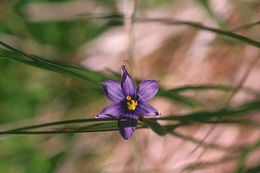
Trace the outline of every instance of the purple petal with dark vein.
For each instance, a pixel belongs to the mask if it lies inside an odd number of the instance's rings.
[[[158,92],[158,87],[159,89],[157,82],[158,81],[152,80],[146,80],[142,81],[139,85],[139,86],[137,90],[137,96],[139,96],[139,99],[137,99],[143,102],[146,102],[154,97],[157,92]]]
[[[135,113],[141,116],[155,116],[159,117],[159,113],[158,112],[154,107],[149,104],[142,102],[144,103],[139,103],[137,107],[136,108]]]
[[[107,97],[112,101],[116,103],[121,101],[125,98],[124,97],[121,87],[121,83],[116,81],[108,80],[107,81],[100,83],[103,85],[103,89]]]
[[[121,73],[122,71],[121,78],[121,87],[124,94],[124,96],[131,96],[133,98],[137,97],[136,96],[136,89],[134,84],[127,71],[124,65],[121,68]]]
[[[127,140],[128,139],[132,136],[136,128],[138,116],[132,112],[129,112],[124,115],[120,117],[119,116],[118,124],[118,128],[120,133],[123,138]]]
[[[99,118],[112,118],[121,116],[124,112],[124,108],[122,104],[123,103],[115,103],[113,104],[112,104],[106,107],[100,112],[99,113],[96,117]]]

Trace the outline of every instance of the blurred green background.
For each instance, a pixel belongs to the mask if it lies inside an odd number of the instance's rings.
[[[42,121],[33,121],[36,119],[41,119],[46,122],[53,120],[72,119],[83,117],[93,118],[95,114],[87,114],[90,112],[84,107],[104,97],[101,86],[99,90],[91,90],[85,85],[80,82],[66,78],[53,72],[49,72],[5,59],[0,59],[0,122],[2,127],[18,127],[21,123],[32,122],[38,123]],[[55,55],[45,58],[53,58],[53,60],[69,64],[77,64],[78,60],[75,54],[75,50],[82,44],[97,37],[109,27],[113,27],[113,23],[107,22],[100,24],[83,19],[61,20],[55,20],[35,22],[28,20],[25,9],[29,4],[56,2],[61,4],[70,1],[64,0],[6,0],[0,0],[0,38],[10,37],[11,42],[18,40],[17,47],[40,56],[44,56],[47,48],[54,49]],[[2,138],[0,142],[0,173],[24,173],[35,172],[39,173],[56,172],[59,164],[70,150],[70,146],[74,139],[74,135],[64,135],[57,138],[62,142],[54,143],[56,150],[52,153],[43,149],[41,145],[49,145],[45,143],[52,140],[52,136],[33,136],[12,136]],[[116,1],[99,1],[101,2],[90,1],[90,3],[99,3],[109,8],[113,9],[116,5]],[[91,152],[87,147],[85,151],[86,159],[91,156]],[[25,41],[27,43],[33,45],[24,45]],[[48,118],[45,114],[51,114]],[[82,169],[77,172],[84,172]]]

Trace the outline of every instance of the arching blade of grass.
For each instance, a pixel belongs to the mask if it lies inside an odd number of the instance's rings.
[[[20,56],[25,56],[23,55],[17,54],[16,52],[12,52],[2,49],[0,49],[0,56],[4,58],[8,58],[8,59],[23,63],[28,65],[47,70],[60,73],[66,76],[67,76],[78,79],[83,80],[86,82],[91,83],[95,82],[94,81],[86,76],[83,75],[79,73],[68,68],[62,66],[53,62],[49,63],[51,62],[44,61],[38,57],[33,59],[30,59],[32,58],[27,59]]]
[[[241,159],[240,157],[240,161],[236,170],[235,173],[240,173],[245,172],[245,166],[247,159],[251,153],[255,150],[260,147],[260,139],[257,140],[257,141],[246,149],[245,150],[242,154]]]
[[[172,20],[174,19],[168,18],[157,18],[139,17],[135,17],[135,22],[142,22],[140,23],[149,22],[153,22],[165,24],[170,25],[184,25],[189,26],[194,28],[211,32],[221,35],[238,40],[242,42],[246,43],[255,47],[260,48],[260,42],[254,40],[244,36],[237,34],[234,32],[229,31],[202,25],[202,24],[194,22],[188,21]],[[91,19],[107,19],[111,16],[109,15],[103,15],[93,14],[91,17]],[[117,18],[121,20],[123,20],[125,17],[121,15],[113,15],[113,18]],[[85,17],[88,18],[88,16]]]
[[[97,132],[114,131],[119,130],[116,128],[98,129],[94,129],[80,130],[74,130],[69,128],[65,128],[65,129],[49,131],[23,131],[7,132],[0,132],[0,135],[27,135],[38,134],[36,135],[43,134],[65,134],[70,133],[68,134],[79,133],[84,133]]]
[[[254,40],[244,36],[237,34],[233,32],[219,29],[211,27],[201,25],[201,24],[194,22],[184,21],[180,21],[168,19],[162,18],[136,18],[136,22],[154,22],[161,23],[169,25],[184,25],[192,27],[196,29],[198,29],[208,31],[225,36],[231,38],[235,39],[253,46],[259,48],[260,48],[260,42]]]
[[[256,21],[258,22],[249,23],[238,27],[232,30],[233,31],[235,32],[236,31],[249,29],[256,26],[260,24],[260,21]]]
[[[161,136],[163,136],[167,133],[164,128],[164,127],[160,125],[157,121],[144,118],[145,117],[141,117],[141,118],[145,125],[146,125],[152,129],[155,133]]]
[[[99,130],[103,129],[116,128],[117,130],[117,121],[115,122],[111,122],[101,123],[97,123],[86,126],[84,126],[76,128],[76,130],[80,130],[95,129]]]
[[[207,143],[205,142],[200,145],[206,148],[211,148],[215,149],[222,150],[229,152],[240,151],[241,149],[242,148],[232,147],[226,147],[211,143]],[[170,134],[177,137],[182,139],[186,141],[189,141],[196,144],[200,144],[201,141],[196,139],[192,137],[186,136],[180,133],[175,131],[172,131],[168,133]]]
[[[160,118],[159,120],[163,120],[186,121],[198,121],[198,122],[216,118],[223,117],[228,117],[245,115],[247,113],[255,111],[260,111],[260,102],[258,101],[254,101],[256,102],[251,102],[240,106],[235,108],[225,108],[213,111],[200,111],[188,114],[181,116],[169,116]]]
[[[207,0],[196,0],[197,3],[201,5],[211,18],[222,28],[224,28],[224,24],[223,23],[215,13],[212,9],[209,4],[209,1]]]
[[[189,86],[184,86],[175,88],[165,91],[166,92],[170,92],[177,93],[189,90],[213,90],[228,91],[233,90],[233,88],[229,86],[225,86],[209,85],[196,85],[198,86],[192,85],[187,85]]]
[[[84,13],[77,16],[81,16],[91,20],[92,19],[121,19],[125,17],[120,13],[111,13],[103,14],[105,13],[100,14]]]
[[[184,115],[180,115],[170,116],[159,118],[153,118],[145,119],[147,118],[142,118],[144,124],[151,128],[154,132],[160,135],[164,135],[168,133],[172,130],[180,126],[187,125],[194,123],[211,123],[209,124],[216,123],[240,123],[232,119],[229,121],[230,118],[246,115],[247,113],[260,110],[260,101],[252,102],[234,108],[225,108],[217,110],[211,112],[203,111],[196,112]],[[116,118],[103,119],[95,118],[88,119],[80,119],[60,121],[29,126],[2,131],[2,132],[9,133],[20,131],[24,131],[29,130],[40,128],[47,127],[62,125],[67,125],[79,123],[91,123],[89,127],[93,126],[97,130],[99,130],[94,123],[102,123],[106,122],[113,123],[117,122]],[[168,121],[178,121],[179,124],[168,125],[164,126],[160,125],[157,121],[159,120]],[[225,119],[218,120],[220,117]],[[142,124],[140,121],[139,123],[141,126]]]
[[[198,123],[213,124],[235,124],[241,126],[254,127],[260,129],[260,123],[258,122],[245,119],[240,119],[242,118],[238,119],[232,118],[230,119],[226,118],[222,118],[218,120],[209,120],[201,121]],[[195,122],[197,121],[193,122],[193,123],[197,123]],[[190,124],[192,122],[191,120]]]
[[[96,83],[99,83],[104,81],[107,80],[115,80],[118,78],[115,76],[113,76],[114,74],[111,76],[105,75],[99,72],[97,72],[85,69],[86,68],[77,67],[68,65],[64,65],[66,68],[71,69],[71,70],[79,73],[85,76],[88,76],[90,80]]]
[[[88,119],[76,119],[72,120],[58,121],[54,122],[46,123],[35,125],[28,126],[19,128],[17,128],[5,131],[6,132],[22,131],[27,130],[35,129],[45,127],[47,127],[61,125],[71,124],[82,123],[91,123],[96,122],[113,121],[117,121],[117,119],[115,118],[104,118],[106,119],[100,118],[90,118]]]
[[[210,161],[200,161],[200,162],[198,161],[194,163],[189,164],[182,170],[188,172],[193,172],[195,170],[197,171],[201,169],[207,169],[207,167],[220,165],[221,164],[226,163],[230,161],[234,161],[237,160],[237,157],[233,156],[227,156],[223,157],[214,161],[208,162]]]
[[[76,130],[68,128],[60,129],[61,130],[44,131],[16,131],[4,132],[0,132],[0,135],[31,135],[48,134],[65,134],[70,133],[68,134],[80,133],[84,133],[99,132],[114,131],[118,131],[118,128],[116,127],[109,127],[111,128],[94,129],[91,128],[83,130]],[[146,126],[138,126],[137,129],[140,129],[147,128]]]
[[[210,90],[219,91],[223,91],[227,92],[229,91],[233,91],[235,88],[231,86],[217,85],[199,85],[195,86],[190,85],[186,86],[171,89],[167,90],[160,88],[157,94],[157,96],[162,96],[170,99],[176,103],[178,103],[188,107],[194,108],[200,106],[200,103],[194,98],[190,96],[184,96],[180,93],[187,91],[203,91]],[[241,90],[256,97],[260,97],[260,93],[256,91],[249,88],[241,88]]]
[[[5,131],[1,131],[0,134],[0,135],[15,134],[13,135],[20,134],[54,134],[73,133],[79,133],[96,132],[111,131],[118,130],[118,128],[117,121],[108,122],[104,123],[105,122],[99,123],[95,123],[90,125],[78,127],[66,127],[60,128],[54,127],[55,130],[45,130],[47,131],[40,130],[36,130],[32,131],[32,129],[40,128],[45,127],[49,127],[57,125],[65,124],[80,123],[84,123],[83,119],[79,120],[81,121],[77,120],[62,121],[56,122],[43,124],[39,125],[31,126],[20,128]],[[142,128],[146,128],[148,127],[143,124],[144,123],[138,122],[137,127],[137,129]],[[88,122],[93,122],[94,119],[84,119],[86,120],[85,123]],[[102,121],[106,120],[104,119],[100,120]],[[98,120],[100,119],[95,119]],[[109,118],[108,121],[110,120]]]
[[[170,99],[175,102],[191,108],[198,107],[200,105],[198,101],[197,101],[193,98],[192,97],[184,96],[176,92],[172,92],[168,90],[159,89],[159,92],[158,90],[157,96],[162,96]]]
[[[105,80],[111,79],[111,78],[101,73],[96,72],[88,70],[89,69],[84,69],[79,67],[68,65],[58,63],[48,60],[35,56],[32,57],[36,58],[36,61],[40,61],[40,63],[44,65],[54,67],[54,71],[56,70],[55,67],[58,67],[56,68],[60,70],[55,72],[63,72],[63,70],[66,74],[66,72],[70,74],[75,75],[87,81],[92,83],[100,85],[99,84],[99,82],[101,82]]]
[[[86,126],[84,126],[76,128],[76,130],[85,130],[89,129],[94,130],[94,129],[99,130],[109,129],[113,128],[114,129],[118,129],[118,122],[116,121],[112,122],[107,122],[97,123]],[[145,125],[144,123],[140,122],[138,122],[137,127],[144,127]]]
[[[178,93],[188,91],[201,91],[208,90],[225,91],[231,91],[235,89],[236,88],[231,86],[225,85],[186,85],[188,86],[184,86],[175,88],[168,90],[163,91],[166,93]],[[249,88],[241,88],[241,90],[248,93],[253,95],[260,96],[260,92],[254,90]]]
[[[0,45],[7,49],[0,48],[0,57],[5,58],[6,58],[19,62],[39,68],[60,73],[64,75],[83,80],[88,83],[94,85],[101,85],[98,83],[105,80],[112,79],[111,78],[100,73],[95,72],[75,66],[65,65],[48,60],[33,55],[29,55],[10,46],[0,41]],[[10,50],[5,50],[8,49]]]
[[[259,173],[260,171],[260,164],[254,167],[249,168],[243,172],[246,173]]]

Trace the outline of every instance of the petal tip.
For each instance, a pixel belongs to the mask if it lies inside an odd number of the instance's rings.
[[[133,135],[133,132],[131,135],[123,134],[120,132],[120,135],[124,138],[122,139],[126,140],[130,139]]]
[[[128,72],[125,66],[123,64],[121,68],[122,73],[123,73],[129,76]]]
[[[123,136],[122,135],[123,139],[127,140],[131,137],[128,138]]]
[[[136,89],[134,83],[132,79],[128,73],[124,65],[122,65],[121,70],[121,85],[122,91],[125,97],[126,96],[130,96],[135,98],[136,96]]]
[[[122,64],[121,69],[123,69],[121,70],[126,69],[124,64],[123,66]]]

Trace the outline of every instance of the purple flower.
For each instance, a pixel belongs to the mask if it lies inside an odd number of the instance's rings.
[[[138,116],[159,116],[158,111],[152,106],[144,102],[146,102],[154,97],[158,90],[158,86],[157,81],[153,80],[146,80],[142,81],[137,89],[136,88],[125,67],[126,66],[121,66],[121,82],[109,80],[101,83],[103,85],[103,89],[106,95],[110,100],[114,102],[114,103],[104,108],[97,116],[97,118],[109,118],[118,117],[118,128],[120,133],[124,139],[129,139],[133,134],[137,124]]]

